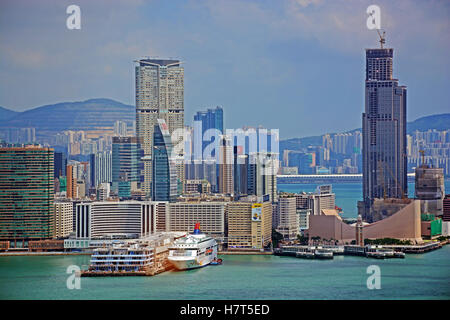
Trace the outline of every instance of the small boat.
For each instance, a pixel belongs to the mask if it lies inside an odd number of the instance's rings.
[[[394,252],[394,258],[405,258],[405,253],[401,252]]]
[[[316,255],[312,252],[304,251],[300,251],[296,253],[296,257],[299,258],[314,259],[314,255]]]
[[[210,265],[222,265],[223,261],[223,260],[219,258],[220,259],[215,259],[210,262]]]
[[[326,250],[322,250],[319,249],[315,250],[315,258],[320,259],[333,259],[333,252]]]

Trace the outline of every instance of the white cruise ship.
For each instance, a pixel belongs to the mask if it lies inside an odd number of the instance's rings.
[[[217,254],[218,246],[216,240],[200,232],[200,224],[196,223],[194,230],[194,233],[175,240],[173,246],[170,248],[168,260],[177,270],[184,270],[202,267],[207,265],[214,261],[217,261]]]

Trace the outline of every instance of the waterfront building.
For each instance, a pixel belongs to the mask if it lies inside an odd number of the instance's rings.
[[[136,137],[113,137],[112,152],[112,190],[121,198],[131,198],[131,192],[139,189],[141,185],[141,176],[142,168],[140,159],[143,157],[143,151]]]
[[[73,230],[73,205],[72,201],[68,200],[64,200],[60,201],[54,201],[54,215],[55,213],[54,222],[54,227],[55,237],[59,238],[63,238],[68,237]]]
[[[450,194],[448,194],[444,197],[443,204],[443,221],[448,222],[450,222]]]
[[[53,204],[54,200],[54,183],[53,179],[54,149],[37,146],[26,146],[24,147],[12,147],[0,148],[0,240],[11,241],[10,247],[26,247],[28,240],[52,238],[54,234],[54,209]]]
[[[405,240],[409,240],[413,243],[422,243],[421,228],[420,200],[406,199],[394,199],[397,201],[404,201],[403,206],[392,214],[379,221],[372,223],[363,223],[363,234],[365,239],[370,239],[391,238]],[[356,242],[356,224],[350,225],[344,222],[340,216],[336,215],[327,215],[310,215],[309,228],[305,233],[310,239],[313,237],[319,237],[322,239],[332,239],[337,240],[341,243],[350,244],[354,239]]]
[[[125,235],[129,237],[137,238],[144,235],[151,234],[157,231],[166,231],[166,204],[148,201],[138,201],[130,200],[128,201],[110,201],[82,202],[76,204],[76,238],[81,239],[92,239],[104,237],[110,235]]]
[[[299,218],[296,209],[296,198],[291,196],[283,196],[278,199],[277,209],[278,213],[277,215],[279,222],[276,231],[282,235],[284,240],[295,240],[297,237],[299,229]]]
[[[230,202],[227,207],[228,235],[228,249],[262,249],[269,245],[271,241],[272,225],[272,204],[269,202],[265,202],[261,203],[248,201],[240,201],[236,202]]]
[[[158,119],[158,124],[155,126],[153,134],[153,144],[152,177],[152,200],[157,201],[175,201],[178,196],[178,191],[177,172],[176,161],[174,155],[172,140],[167,125],[163,119]]]
[[[312,209],[296,209],[297,215],[298,213],[299,227],[299,234],[303,234],[305,230],[309,229],[309,218],[311,214]]]
[[[431,168],[425,164],[415,169],[415,198],[421,200],[421,212],[425,214],[432,214],[436,216],[443,216],[443,201],[445,194],[444,176],[442,168]]]
[[[201,230],[205,233],[219,241],[223,242],[226,234],[226,210],[227,202],[201,201],[203,202],[183,202],[169,203],[169,212],[168,227],[167,231],[176,232],[183,232],[192,233],[197,222],[201,224]]]
[[[322,185],[317,187],[316,191],[313,193],[301,193],[295,194],[296,202],[296,208],[302,210],[310,210],[310,215],[320,215],[323,209],[329,210],[333,210],[336,208],[335,201],[335,195],[332,191],[332,185]]]
[[[175,130],[184,128],[184,69],[181,65],[181,61],[177,60],[157,59],[141,59],[135,68],[136,84],[136,134],[141,144],[144,151],[144,180],[143,189],[147,195],[151,195],[152,164],[151,163],[153,148],[153,132],[158,119],[164,119],[168,126],[169,133],[172,134]],[[174,145],[178,144],[179,140],[173,141]]]
[[[363,143],[363,198],[365,211],[362,212],[363,220],[374,221],[370,215],[370,207],[375,198],[403,198],[407,196],[407,163],[406,140],[406,116],[407,107],[406,98],[407,90],[405,86],[399,86],[398,80],[393,78],[393,48],[382,48],[376,49],[366,49],[365,105],[365,109],[362,115]]]

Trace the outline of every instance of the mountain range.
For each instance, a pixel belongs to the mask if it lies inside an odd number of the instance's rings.
[[[37,132],[43,131],[56,133],[65,130],[90,130],[113,126],[115,121],[119,120],[126,121],[130,126],[135,119],[135,107],[111,99],[100,98],[83,101],[75,102],[65,102],[37,107],[21,112],[13,111],[0,106],[0,129],[14,127],[12,128],[35,127]],[[443,130],[450,129],[450,113],[432,115],[419,118],[407,124],[407,132],[411,133],[417,130],[422,131],[426,131],[430,129]],[[321,136],[312,136],[308,137],[295,138],[280,140],[280,151],[284,149],[297,150],[312,145],[322,145],[322,140]]]

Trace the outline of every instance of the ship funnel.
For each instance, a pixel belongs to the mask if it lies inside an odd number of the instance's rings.
[[[200,224],[198,221],[195,225],[194,230],[194,234],[200,234]]]

